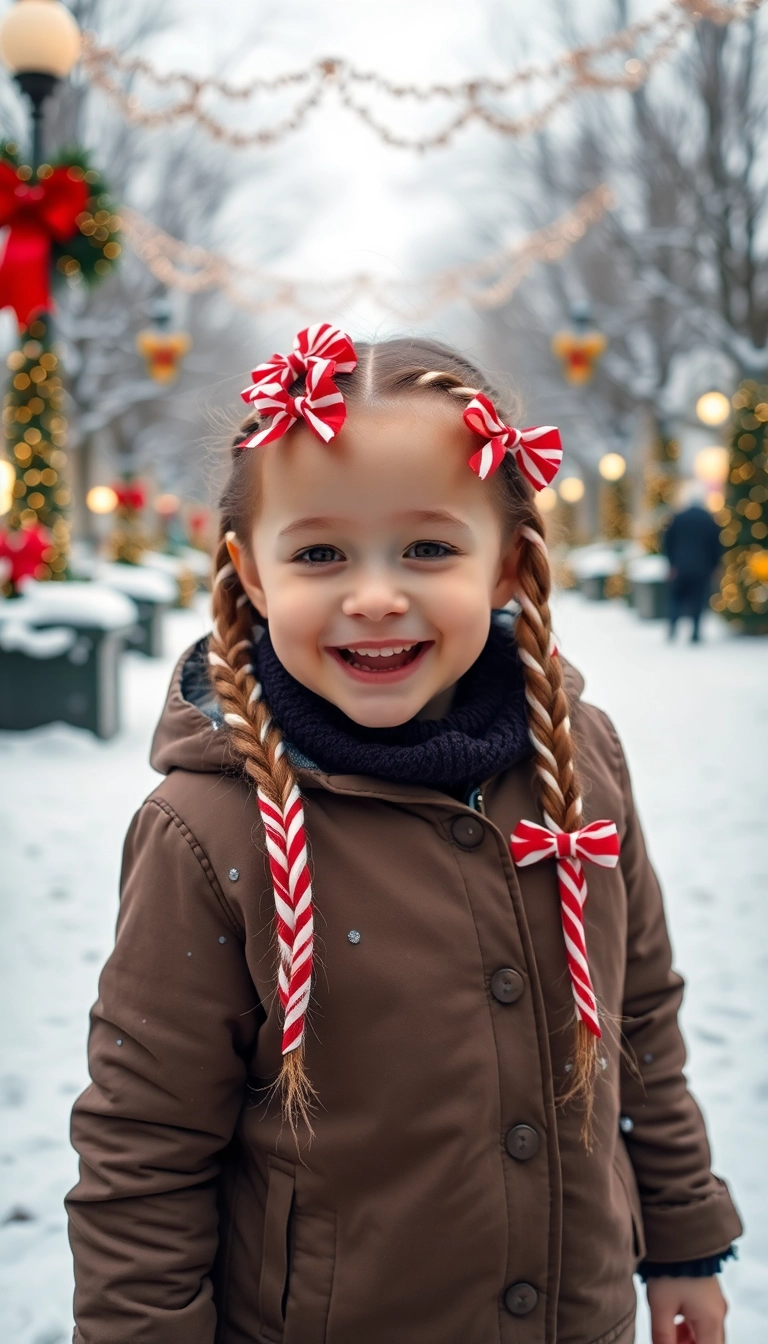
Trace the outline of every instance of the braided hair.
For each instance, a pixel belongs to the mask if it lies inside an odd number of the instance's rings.
[[[279,729],[270,714],[251,662],[255,614],[229,556],[228,543],[233,537],[247,551],[259,500],[258,452],[240,448],[259,422],[252,412],[233,441],[231,471],[220,501],[221,516],[213,592],[213,631],[209,646],[210,673],[230,735],[232,749],[258,793],[278,902],[280,852],[285,860],[285,840],[270,825],[301,805],[296,780]],[[517,598],[520,608],[514,633],[523,667],[538,803],[552,830],[573,831],[581,824],[582,805],[561,664],[554,650],[549,603],[551,576],[543,525],[532,488],[508,454],[488,484],[504,516],[506,530],[517,542]],[[356,347],[359,361],[355,372],[337,375],[335,381],[348,402],[432,395],[468,402],[483,391],[511,423],[515,411],[471,363],[445,345],[425,339],[400,339]],[[311,1129],[310,1112],[315,1094],[306,1071],[303,1034],[284,1054],[279,1084],[285,1116],[294,1129],[299,1118]],[[584,1110],[584,1131],[588,1134],[594,1087],[599,1067],[597,1041],[581,1020],[576,1021],[573,1065],[562,1101],[580,1101]],[[291,968],[291,947],[284,947],[278,903],[279,983],[284,1009],[291,1010],[290,986],[284,978]],[[311,968],[311,895],[309,891],[310,926],[303,943],[305,976],[293,997],[307,1009]],[[304,849],[302,875],[310,882]],[[301,378],[291,390],[301,392]]]

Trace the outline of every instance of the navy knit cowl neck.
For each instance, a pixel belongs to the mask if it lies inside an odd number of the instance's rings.
[[[461,793],[530,756],[522,666],[514,643],[512,618],[506,612],[496,612],[493,619],[488,640],[480,656],[457,685],[453,706],[447,715],[438,720],[412,720],[393,728],[366,728],[353,721],[331,703],[306,688],[288,673],[277,657],[266,630],[255,647],[255,667],[267,703],[290,746],[294,763],[317,767],[329,774],[355,774]]]

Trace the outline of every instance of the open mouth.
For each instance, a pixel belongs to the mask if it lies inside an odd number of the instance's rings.
[[[415,665],[431,645],[433,641],[419,641],[401,644],[395,643],[389,646],[377,647],[363,645],[349,648],[340,647],[335,648],[330,651],[351,671],[372,679],[404,671]]]

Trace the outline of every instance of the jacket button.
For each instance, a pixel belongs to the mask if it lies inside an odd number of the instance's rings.
[[[514,1316],[526,1316],[536,1307],[538,1300],[538,1293],[533,1286],[524,1282],[511,1285],[504,1294],[504,1303],[507,1310]]]
[[[482,843],[483,837],[483,825],[472,817],[463,815],[454,819],[451,825],[451,833],[455,842],[464,849],[474,849]]]
[[[504,968],[497,971],[492,977],[490,983],[491,992],[495,999],[501,1003],[508,1004],[516,1002],[521,996],[524,990],[524,982],[522,976],[512,968]]]
[[[532,1127],[525,1124],[520,1124],[511,1128],[507,1133],[505,1143],[508,1154],[513,1158],[519,1161],[525,1161],[533,1157],[538,1151],[540,1142],[538,1132]]]

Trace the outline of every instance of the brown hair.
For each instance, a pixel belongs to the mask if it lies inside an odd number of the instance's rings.
[[[568,707],[559,657],[553,655],[549,604],[551,576],[542,523],[533,490],[508,454],[489,483],[504,513],[507,527],[518,536],[518,599],[521,609],[514,629],[523,669],[539,802],[547,823],[567,833],[580,827],[582,806],[575,766]],[[210,643],[212,679],[228,722],[233,747],[248,777],[275,804],[284,808],[295,782],[288,755],[283,753],[281,735],[258,688],[250,661],[254,614],[228,555],[227,536],[234,533],[243,547],[248,545],[256,501],[252,453],[239,447],[258,421],[252,414],[232,443],[232,468],[221,498],[221,518],[213,596],[213,632]],[[481,390],[489,396],[507,423],[513,423],[514,409],[468,360],[442,344],[424,339],[399,339],[357,347],[358,365],[353,374],[336,375],[335,381],[348,402],[384,400],[418,394],[451,397],[466,403]],[[581,1021],[576,1021],[575,1057],[568,1088],[561,1101],[579,1100],[584,1106],[585,1134],[589,1129],[594,1086],[598,1071],[598,1042]],[[312,1094],[300,1048],[284,1058],[281,1080],[285,1110],[290,1121],[300,1114],[306,1120]]]

